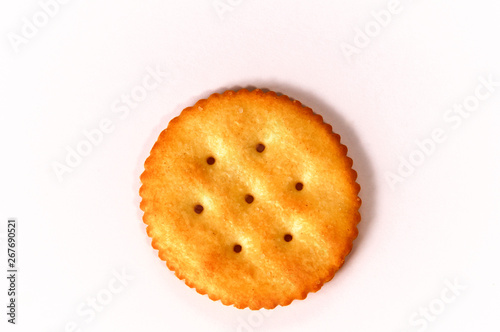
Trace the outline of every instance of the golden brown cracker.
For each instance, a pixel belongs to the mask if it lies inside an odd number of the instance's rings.
[[[340,136],[332,132],[332,127],[324,123],[322,117],[297,101],[276,93],[242,89],[213,95],[183,110],[160,135],[145,163],[145,170],[141,177],[141,207],[153,247],[159,251],[159,256],[178,277],[201,294],[207,294],[213,300],[240,308],[261,309],[288,305],[295,299],[304,299],[308,293],[318,291],[342,265],[357,235],[357,224],[360,220],[357,175],[352,168],[352,161],[346,154],[348,149],[340,143]]]

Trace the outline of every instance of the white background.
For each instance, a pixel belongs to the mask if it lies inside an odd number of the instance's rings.
[[[461,1],[401,0],[397,12],[379,32],[372,11],[388,10],[387,1],[304,1],[224,0],[226,12],[217,12],[213,0],[193,1],[77,1],[60,4],[57,13],[44,22],[38,1],[3,1],[0,10],[0,72],[1,220],[1,266],[6,270],[6,219],[18,218],[18,326],[6,324],[7,282],[3,276],[0,284],[1,330],[17,331],[62,331],[74,324],[83,331],[408,331],[500,331],[499,249],[500,191],[499,124],[500,86],[459,124],[444,120],[449,109],[474,95],[481,78],[500,81],[500,5],[497,0]],[[142,223],[138,192],[143,164],[158,135],[182,109],[215,92],[242,87],[260,87],[287,94],[322,114],[348,147],[361,184],[362,219],[354,249],[334,279],[308,298],[263,314],[224,306],[196,293],[173,275],[153,250]],[[53,168],[56,163],[66,164],[67,147],[74,149],[85,140],[84,131],[94,130],[104,118],[110,120],[114,128],[60,182]],[[401,159],[418,158],[417,141],[428,139],[437,127],[445,132],[446,140],[436,146],[416,169],[392,188],[386,178],[388,171],[397,174]],[[160,85],[127,114],[112,112],[112,104],[141,85],[144,77],[157,66],[168,73]],[[340,47],[355,43],[357,29],[373,28],[366,46],[347,57]],[[25,17],[31,23],[35,15],[44,24],[16,47],[11,38],[22,36]],[[107,303],[91,314],[77,313],[78,308],[89,310],[88,301],[98,296]],[[123,285],[115,282],[114,272],[134,276]],[[447,286],[449,282],[462,285],[455,295]],[[430,319],[418,315],[430,306]],[[108,299],[110,282],[115,293]]]

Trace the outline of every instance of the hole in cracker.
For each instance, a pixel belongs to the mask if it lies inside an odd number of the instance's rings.
[[[297,191],[301,191],[302,190],[304,186],[303,183],[299,182],[297,183],[296,183],[295,187]]]
[[[290,234],[285,234],[284,239],[286,242],[290,242],[293,238],[294,237]]]
[[[198,204],[199,205],[195,205],[194,210],[195,213],[200,214],[202,213],[204,209],[203,206]]]
[[[208,165],[213,165],[215,162],[215,158],[211,156],[207,158],[206,161]]]
[[[243,250],[242,249],[241,245],[237,244],[235,246],[234,244],[233,250],[235,253],[239,253]]]
[[[256,147],[257,152],[262,153],[265,149],[265,145],[261,143],[259,143]]]
[[[252,195],[248,194],[245,197],[245,201],[249,204],[250,204],[254,201],[254,197]]]

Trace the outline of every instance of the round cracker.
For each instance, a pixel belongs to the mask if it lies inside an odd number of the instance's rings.
[[[346,147],[340,143],[340,136],[332,132],[332,127],[324,123],[322,117],[297,101],[276,93],[242,89],[213,95],[183,110],[160,135],[145,163],[145,170],[141,177],[141,203],[148,234],[152,239],[152,246],[159,251],[159,256],[178,277],[201,294],[208,294],[210,299],[240,308],[261,309],[288,305],[295,299],[304,299],[308,293],[318,291],[326,281],[331,280],[352,248],[352,243],[358,233],[356,225],[360,220],[359,209],[361,201],[358,195],[360,189]]]

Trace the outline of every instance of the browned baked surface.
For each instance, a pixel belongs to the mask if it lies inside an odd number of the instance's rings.
[[[359,209],[361,202],[358,196],[359,186],[355,181],[357,174],[352,168],[352,160],[346,156],[347,148],[340,143],[340,138],[322,118],[298,102],[272,92],[243,90],[213,95],[184,110],[178,117],[174,118],[160,135],[145,163],[145,170],[141,177],[141,207],[153,247],[159,250],[159,256],[179,278],[202,294],[207,294],[210,298],[235,307],[257,309],[288,305],[295,299],[304,299],[308,293],[318,291],[342,265],[357,235],[356,225],[360,220]]]

